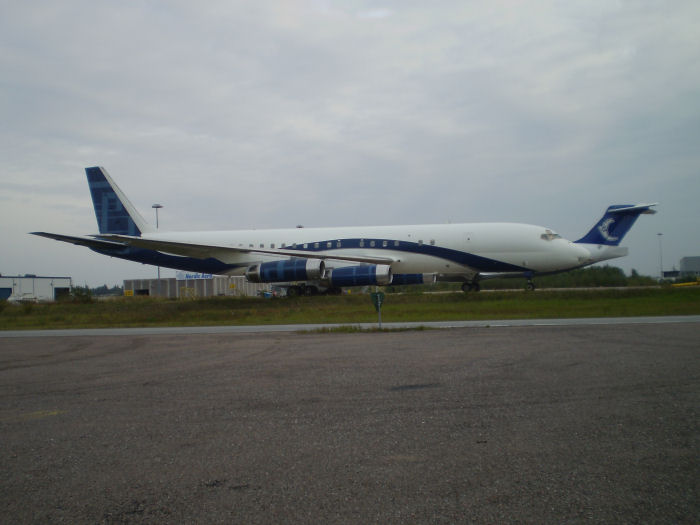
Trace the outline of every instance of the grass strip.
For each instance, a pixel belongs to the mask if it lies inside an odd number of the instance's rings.
[[[3,304],[0,310],[0,330],[130,327],[333,323],[347,325],[376,322],[377,316],[368,295],[343,295],[272,299],[227,297],[187,300],[172,300],[142,297],[122,298],[86,303],[44,303],[17,305]],[[525,292],[520,291],[465,294],[461,293],[435,294],[387,294],[382,313],[383,322],[417,322],[469,320],[679,315],[700,315],[700,288],[685,288],[661,288],[578,290]]]

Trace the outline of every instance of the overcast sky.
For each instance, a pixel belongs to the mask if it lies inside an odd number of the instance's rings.
[[[410,1],[102,2],[0,1],[0,155],[1,163],[0,222],[4,239],[0,260],[0,274],[72,275],[76,284],[121,284],[122,279],[155,276],[155,268],[96,255],[87,249],[26,234],[33,230],[86,235],[98,231],[83,168],[103,165],[145,217],[155,223],[152,204],[161,203],[160,228],[182,230],[499,221],[523,222],[547,226],[573,241],[583,235],[612,203],[660,202],[657,215],[642,216],[625,240],[631,254],[613,264],[648,275],[659,273],[659,231],[662,235],[664,268],[669,269],[683,257],[700,253],[700,1],[685,1],[418,2]]]

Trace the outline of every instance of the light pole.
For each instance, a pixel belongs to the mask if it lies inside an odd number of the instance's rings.
[[[159,204],[153,204],[151,208],[155,209],[156,219],[156,228],[158,231],[159,225],[158,210],[162,208],[163,208],[163,206]],[[157,268],[158,288],[158,296],[162,295],[161,294],[160,272],[160,267],[158,264]]]
[[[663,272],[663,258],[662,243],[662,239],[663,233],[657,233],[657,236],[659,240],[659,249],[660,271],[660,279],[662,282],[664,277]]]
[[[156,217],[156,227],[158,230],[159,225],[158,212],[159,209],[163,208],[163,206],[159,204],[154,204],[153,203],[152,208],[155,209]]]

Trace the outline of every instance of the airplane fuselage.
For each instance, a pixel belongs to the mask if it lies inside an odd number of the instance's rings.
[[[289,256],[271,253],[247,252],[243,250],[282,251],[286,254],[296,252],[307,257],[312,255],[328,260],[327,265],[347,264],[346,258],[361,256],[390,259],[393,274],[430,273],[459,276],[493,272],[542,273],[562,271],[591,263],[591,253],[582,246],[562,238],[544,227],[513,223],[470,223],[458,224],[321,228],[297,228],[289,229],[143,233],[144,240],[203,244],[213,248],[212,255],[223,262],[235,266],[225,273],[241,274],[252,264],[275,261]],[[216,252],[216,247],[238,249],[242,252]]]

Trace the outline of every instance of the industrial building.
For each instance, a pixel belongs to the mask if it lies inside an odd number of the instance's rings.
[[[64,297],[69,297],[72,285],[72,277],[45,277],[28,274],[23,276],[0,276],[0,300],[17,301],[54,301]]]
[[[700,256],[694,256],[692,257],[685,257],[681,258],[680,263],[680,275],[685,277],[690,276],[700,277]]]
[[[271,285],[267,283],[251,283],[243,276],[224,276],[183,272],[177,272],[175,278],[124,280],[124,296],[147,296],[169,298],[195,298],[219,296],[257,296],[271,291]]]

